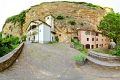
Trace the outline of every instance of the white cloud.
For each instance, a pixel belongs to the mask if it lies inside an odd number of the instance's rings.
[[[27,9],[31,6],[38,4],[42,2],[46,2],[57,1],[65,1],[63,0],[1,0],[0,3],[0,11],[1,9],[0,14],[0,30],[1,32],[4,23],[7,18],[13,15],[15,15],[22,11],[23,10]],[[117,12],[120,12],[120,10],[119,5],[120,1],[116,0],[65,0],[68,1],[79,1],[93,3],[98,5],[111,7],[115,9],[114,10]]]

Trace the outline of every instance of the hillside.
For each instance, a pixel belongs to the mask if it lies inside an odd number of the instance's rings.
[[[67,2],[63,1],[65,2],[48,2],[42,3],[38,5],[33,6],[29,9],[22,12],[18,15],[13,16],[7,19],[6,22],[3,27],[3,32],[5,35],[10,34],[15,36],[19,36],[19,37],[24,34],[26,34],[26,30],[30,22],[34,20],[41,19],[43,22],[45,16],[50,15],[54,16],[55,20],[55,30],[57,34],[60,34],[68,32],[75,32],[77,28],[85,29],[96,30],[97,30],[97,26],[102,18],[107,12],[106,9],[99,6],[88,3],[82,2]]]

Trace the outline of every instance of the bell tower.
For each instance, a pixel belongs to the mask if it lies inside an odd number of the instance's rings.
[[[54,30],[54,17],[51,15],[45,17],[45,22],[49,25],[51,26],[51,30]]]

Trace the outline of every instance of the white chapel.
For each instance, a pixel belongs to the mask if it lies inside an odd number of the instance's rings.
[[[28,28],[27,29],[27,42],[31,42],[42,43],[46,43],[51,42],[55,40],[55,36],[54,33],[55,35],[54,28],[54,20],[53,16],[50,15],[45,17],[45,22],[40,20],[31,21]]]

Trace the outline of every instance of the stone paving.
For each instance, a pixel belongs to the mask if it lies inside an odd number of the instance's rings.
[[[63,44],[46,44],[26,43],[24,48],[20,56],[13,65],[13,66],[6,70],[2,72],[0,72],[0,80],[120,80],[120,70],[118,69],[112,69],[100,66],[95,65],[89,62],[83,66],[77,67],[72,59],[73,56],[79,53],[78,51],[74,49],[69,47],[69,45]]]

